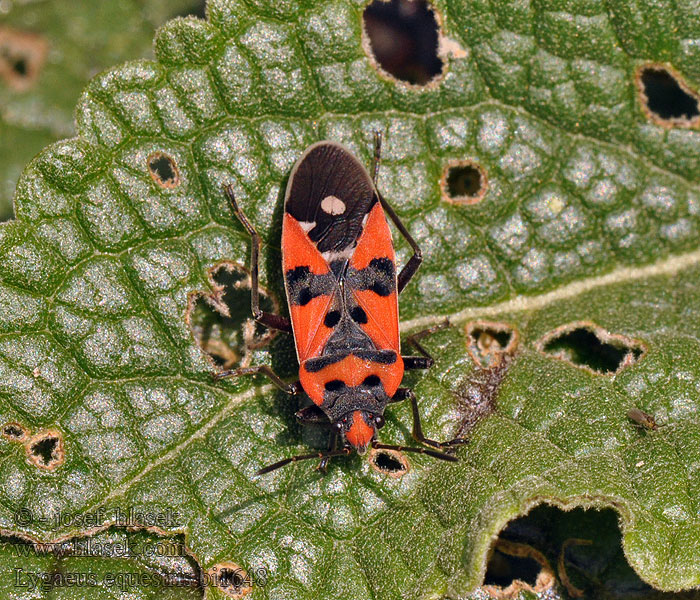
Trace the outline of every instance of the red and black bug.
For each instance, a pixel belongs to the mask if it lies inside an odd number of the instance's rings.
[[[420,249],[392,209],[379,193],[375,185],[380,161],[381,137],[376,133],[373,177],[343,145],[327,141],[315,143],[305,151],[292,169],[285,197],[282,237],[283,272],[291,319],[261,311],[259,306],[258,273],[259,236],[237,204],[231,185],[225,189],[233,211],[252,238],[251,277],[251,304],[254,317],[260,324],[293,334],[300,367],[298,382],[287,385],[267,366],[244,368],[218,373],[218,378],[258,372],[265,374],[280,388],[291,394],[305,391],[314,404],[296,413],[300,423],[328,425],[331,429],[331,446],[328,451],[295,456],[265,467],[258,474],[266,473],[292,462],[321,457],[320,469],[324,471],[331,457],[350,453],[353,449],[362,455],[368,447],[418,452],[449,461],[457,460],[452,454],[422,447],[393,446],[380,443],[375,434],[384,424],[384,410],[389,403],[407,399],[411,402],[413,417],[413,436],[419,442],[438,449],[451,447],[466,441],[461,438],[442,443],[426,438],[422,431],[416,398],[410,389],[399,387],[406,369],[427,369],[434,361],[417,340],[424,332],[408,339],[422,356],[402,356],[400,350],[398,308],[398,296],[416,272],[422,260]],[[385,214],[389,217],[413,249],[413,256],[397,275],[392,237]]]

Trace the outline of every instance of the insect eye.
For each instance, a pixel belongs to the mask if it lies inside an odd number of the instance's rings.
[[[343,427],[343,423],[339,421],[339,422],[334,423],[334,426],[339,432],[342,431]]]
[[[379,415],[378,415],[374,417],[374,422],[375,426],[377,429],[381,429],[385,424],[385,420],[383,416]]]
[[[380,378],[376,375],[370,375],[364,379],[363,384],[369,386],[373,387],[379,385],[380,383]]]
[[[339,380],[335,379],[337,380],[332,380],[327,382],[325,385],[325,390],[330,391],[337,391],[345,387],[345,383],[343,381]]]

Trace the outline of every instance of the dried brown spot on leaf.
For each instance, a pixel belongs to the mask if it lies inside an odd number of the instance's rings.
[[[154,152],[148,156],[147,161],[148,170],[153,180],[161,187],[168,189],[176,188],[180,182],[180,175],[175,160],[170,156],[162,152]]]
[[[48,43],[43,37],[35,33],[20,31],[5,27],[0,27],[0,77],[12,88],[20,92],[28,90],[37,82],[41,68],[45,61],[48,48]]]
[[[677,127],[694,127],[700,124],[700,95],[687,84],[682,76],[674,68],[656,63],[649,63],[638,68],[636,74],[636,82],[641,104],[646,115],[649,119],[666,128]]]
[[[65,457],[64,443],[62,434],[58,431],[54,429],[50,429],[38,433],[25,442],[25,448],[27,456],[31,463],[40,468],[48,470],[54,470],[64,463]]]
[[[233,562],[223,562],[215,565],[207,571],[205,587],[213,587],[219,590],[228,597],[235,598],[241,598],[248,594],[252,591],[251,579],[247,572]]]
[[[476,204],[482,200],[488,191],[488,179],[486,171],[481,164],[471,160],[455,160],[449,162],[444,169],[440,184],[443,199],[453,204],[464,205]]]
[[[643,343],[630,337],[618,334],[613,334],[593,322],[582,321],[563,325],[548,333],[536,343],[537,349],[544,354],[566,362],[596,374],[613,375],[641,360],[647,350]]]
[[[524,591],[539,594],[552,590],[556,583],[555,575],[545,556],[535,548],[527,544],[513,542],[501,539],[497,539],[493,544],[483,588],[492,598],[505,599],[517,598]],[[534,582],[523,581],[517,577],[522,572],[532,572],[537,573]],[[502,560],[503,556],[507,556],[510,560]],[[521,564],[522,561],[531,564]]]
[[[186,319],[198,344],[217,366],[227,369],[250,366],[253,352],[269,344],[277,332],[258,324],[253,320],[250,307],[250,273],[245,267],[231,262],[224,262],[209,270],[209,278],[214,292],[191,294]],[[262,309],[277,313],[280,308],[264,288],[260,288],[260,298]]]
[[[2,436],[11,441],[18,442],[24,442],[28,436],[29,432],[24,426],[19,423],[15,422],[8,422],[2,426]]]
[[[456,438],[466,438],[477,423],[494,411],[497,405],[497,399],[499,390],[513,359],[513,354],[503,353],[498,361],[488,368],[477,368],[468,379],[460,384],[455,393],[457,400],[457,410],[461,417],[460,425],[455,435]]]
[[[504,355],[513,355],[517,348],[519,339],[517,330],[506,323],[487,321],[474,321],[467,324],[465,328],[467,339],[467,351],[476,364],[484,368],[489,368],[501,361]]]
[[[439,81],[444,69],[442,54],[448,52],[454,55],[459,55],[449,44],[440,42],[442,37],[438,14],[430,4],[424,0],[373,0],[366,8],[363,15],[363,46],[373,65],[386,77],[399,80],[413,86],[435,85]]]
[[[399,478],[406,474],[409,470],[409,464],[405,456],[400,452],[388,449],[372,449],[370,455],[370,463],[373,469],[381,473],[395,478]]]

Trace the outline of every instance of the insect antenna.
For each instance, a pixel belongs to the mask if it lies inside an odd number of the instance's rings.
[[[352,450],[348,446],[340,449],[323,452],[319,452],[294,456],[277,462],[267,466],[257,471],[255,475],[258,476],[265,474],[292,463],[304,460],[320,458],[321,459],[350,454]]]
[[[372,447],[376,449],[385,449],[389,450],[414,452],[417,453],[424,454],[443,460],[457,462],[458,458],[453,455],[437,451],[422,447],[405,446],[384,444],[374,441],[372,443]]]

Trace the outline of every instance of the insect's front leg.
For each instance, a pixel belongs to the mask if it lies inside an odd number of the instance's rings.
[[[257,232],[238,205],[235,197],[232,185],[228,184],[224,188],[225,193],[229,201],[230,206],[233,212],[251,237],[251,310],[254,318],[257,322],[270,328],[290,333],[292,333],[292,329],[290,321],[285,317],[264,311],[260,308],[259,293],[259,258],[260,238]]]
[[[336,455],[339,435],[337,431],[333,426],[327,415],[317,406],[313,404],[299,410],[296,414],[297,421],[301,424],[306,425],[314,425],[331,428],[331,433],[328,450],[332,455]],[[327,474],[327,466],[332,456],[323,456],[316,470],[323,474]]]
[[[301,392],[302,388],[300,382],[285,383],[271,368],[265,365],[250,367],[242,367],[235,369],[217,372],[212,375],[217,381],[225,378],[234,377],[238,377],[244,375],[261,374],[266,376],[270,379],[272,383],[282,391],[290,395],[295,395]]]
[[[392,403],[408,399],[411,404],[413,419],[413,423],[412,434],[415,440],[421,443],[437,448],[451,448],[455,446],[468,443],[467,438],[462,438],[458,437],[444,442],[440,442],[427,438],[423,432],[416,397],[412,390],[405,388],[399,388],[391,400]]]

